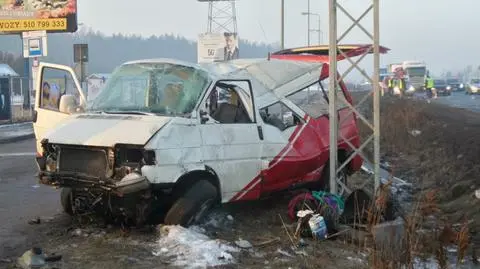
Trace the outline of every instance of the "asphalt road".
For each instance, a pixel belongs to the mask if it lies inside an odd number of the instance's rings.
[[[60,212],[59,195],[58,191],[44,186],[38,185],[35,176],[37,169],[34,158],[35,144],[34,139],[31,139],[8,144],[0,144],[0,216],[3,216],[0,222],[0,257],[10,256],[11,253],[18,252],[18,248],[30,245],[31,235],[34,231],[28,223],[32,219],[36,217],[41,217],[48,218]]]
[[[472,111],[479,112],[480,112],[480,95],[466,95],[465,92],[462,91],[458,92],[453,92],[451,96],[439,96],[437,100],[434,101],[437,102],[451,106],[460,108],[464,108]]]

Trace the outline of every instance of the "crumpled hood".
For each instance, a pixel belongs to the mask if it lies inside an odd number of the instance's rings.
[[[90,114],[82,114],[71,117],[45,135],[49,143],[107,147],[112,147],[116,144],[125,144],[142,145],[146,144],[151,137],[166,124],[172,119],[169,117],[134,115]]]

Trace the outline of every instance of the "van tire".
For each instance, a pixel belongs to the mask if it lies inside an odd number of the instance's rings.
[[[217,200],[218,193],[216,187],[206,180],[200,180],[192,185],[181,197],[177,199],[167,213],[164,221],[166,225],[180,225],[184,227],[187,227],[201,220]]]
[[[73,193],[72,189],[70,188],[64,188],[66,187],[62,188],[60,196],[61,204],[62,207],[64,212],[71,216],[73,215],[72,197]]]

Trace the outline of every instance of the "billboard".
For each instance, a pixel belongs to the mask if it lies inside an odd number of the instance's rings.
[[[75,32],[77,29],[77,0],[0,0],[0,34],[16,34],[29,31],[37,31],[41,30],[51,32]]]
[[[198,63],[222,61],[237,59],[239,58],[238,35],[235,33],[204,33],[199,35],[197,46],[197,59]]]

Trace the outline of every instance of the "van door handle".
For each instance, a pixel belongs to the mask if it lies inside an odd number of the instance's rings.
[[[257,125],[257,128],[260,140],[264,140],[263,130],[261,126],[259,125]]]
[[[38,113],[37,110],[35,110],[33,111],[32,122],[35,123],[36,123],[38,117]]]

